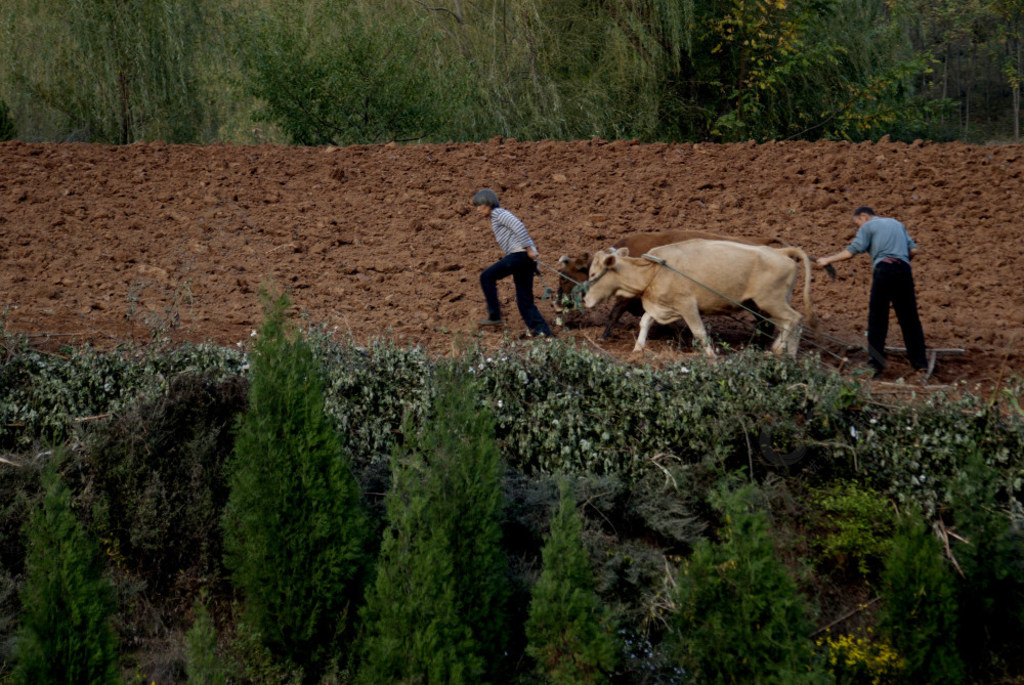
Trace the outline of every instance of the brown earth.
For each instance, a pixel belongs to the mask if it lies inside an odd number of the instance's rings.
[[[920,311],[929,347],[964,349],[964,356],[940,356],[932,385],[989,388],[1024,372],[1024,276],[1021,271],[1024,230],[1024,145],[974,146],[964,144],[898,143],[639,144],[626,141],[534,142],[495,139],[485,143],[307,148],[279,146],[174,146],[158,143],[123,146],[0,143],[0,325],[44,348],[86,342],[103,347],[158,338],[236,344],[247,340],[262,318],[258,292],[265,283],[287,291],[310,323],[322,323],[361,344],[382,336],[444,354],[466,339],[494,345],[523,331],[509,279],[499,285],[509,327],[504,331],[476,331],[475,322],[486,314],[477,275],[500,255],[488,223],[471,211],[470,197],[479,187],[492,187],[528,227],[540,250],[544,273],[535,293],[558,286],[553,269],[560,254],[602,248],[628,232],[688,228],[734,235],[777,236],[817,257],[844,248],[856,233],[850,211],[862,203],[902,220],[922,250],[914,265]],[[822,348],[805,343],[825,364],[839,366],[846,353],[840,341],[863,342],[870,277],[870,260],[864,255],[836,265],[840,278],[833,283],[815,269],[812,295],[829,339]],[[626,314],[613,341],[598,341],[607,305],[556,331],[626,359],[632,347],[638,321]],[[651,336],[649,360],[677,359],[693,352],[670,328]],[[749,340],[746,325],[720,315],[707,320],[711,336],[736,348]],[[904,359],[895,354],[885,378],[892,382],[910,370]],[[537,299],[543,315],[555,324],[552,302]],[[843,369],[863,367],[864,355],[855,352]],[[888,343],[903,345],[894,320]]]

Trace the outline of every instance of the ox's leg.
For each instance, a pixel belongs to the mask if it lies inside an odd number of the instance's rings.
[[[646,344],[647,338],[651,327],[654,322],[654,317],[650,314],[645,312],[641,319],[638,337],[633,351],[638,352],[642,351]]]
[[[701,318],[698,304],[695,299],[685,303],[679,310],[679,313],[693,334],[695,346],[698,342],[701,345],[706,356],[710,359],[716,358],[714,347]]]
[[[772,354],[780,355],[787,353],[792,357],[796,357],[799,346],[799,341],[801,330],[802,315],[791,307],[785,305],[774,312],[770,312],[772,323],[776,326],[777,336],[771,347]]]
[[[617,297],[608,318],[606,326],[599,339],[607,339],[611,337],[612,329],[618,321],[622,314],[630,304],[630,299],[621,297]]]

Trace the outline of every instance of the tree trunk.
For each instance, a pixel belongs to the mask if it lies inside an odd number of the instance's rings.
[[[124,145],[131,143],[130,139],[132,126],[131,117],[131,109],[130,105],[127,78],[124,70],[120,70],[118,75],[120,96],[121,112],[121,122],[120,143]]]
[[[1021,142],[1021,78],[1024,78],[1024,41],[1019,32],[1014,41],[1017,45],[1017,72],[1014,82],[1014,142]]]
[[[1012,90],[1014,138],[1015,143],[1020,143],[1020,128],[1021,90],[1019,85],[1015,85]]]

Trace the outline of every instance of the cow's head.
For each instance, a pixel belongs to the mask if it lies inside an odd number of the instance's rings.
[[[629,248],[609,248],[595,254],[590,265],[586,292],[583,303],[586,308],[592,308],[612,296],[618,288],[619,280],[615,270],[620,259],[629,255]]]
[[[563,254],[558,261],[559,266],[558,271],[559,277],[556,295],[553,302],[553,308],[560,313],[567,309],[577,309],[581,308],[582,289],[587,279],[587,271],[590,259],[590,254],[586,252],[579,256],[571,256]]]
[[[571,297],[572,290],[577,286],[587,280],[591,256],[589,252],[585,252],[578,256],[562,255],[558,261],[559,267],[558,272],[562,275],[559,279],[558,292],[558,304],[568,304],[562,299]]]

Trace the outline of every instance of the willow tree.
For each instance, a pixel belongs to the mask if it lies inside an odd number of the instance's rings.
[[[26,113],[20,118],[32,120],[36,136],[123,144],[139,140],[160,138],[172,142],[194,142],[203,137],[202,125],[209,119],[204,103],[209,93],[204,84],[211,70],[209,54],[217,43],[215,34],[206,32],[206,18],[212,6],[199,0],[69,0],[57,3],[44,0],[5,0],[0,9],[0,82],[13,109]]]
[[[462,138],[459,110],[464,101],[468,83],[455,70],[460,60],[445,58],[445,51],[455,51],[440,32],[414,13],[396,8],[394,2],[307,2],[301,12],[288,0],[272,0],[248,8],[241,16],[239,50],[247,91],[264,104],[259,117],[279,125],[295,144],[342,144]]]

